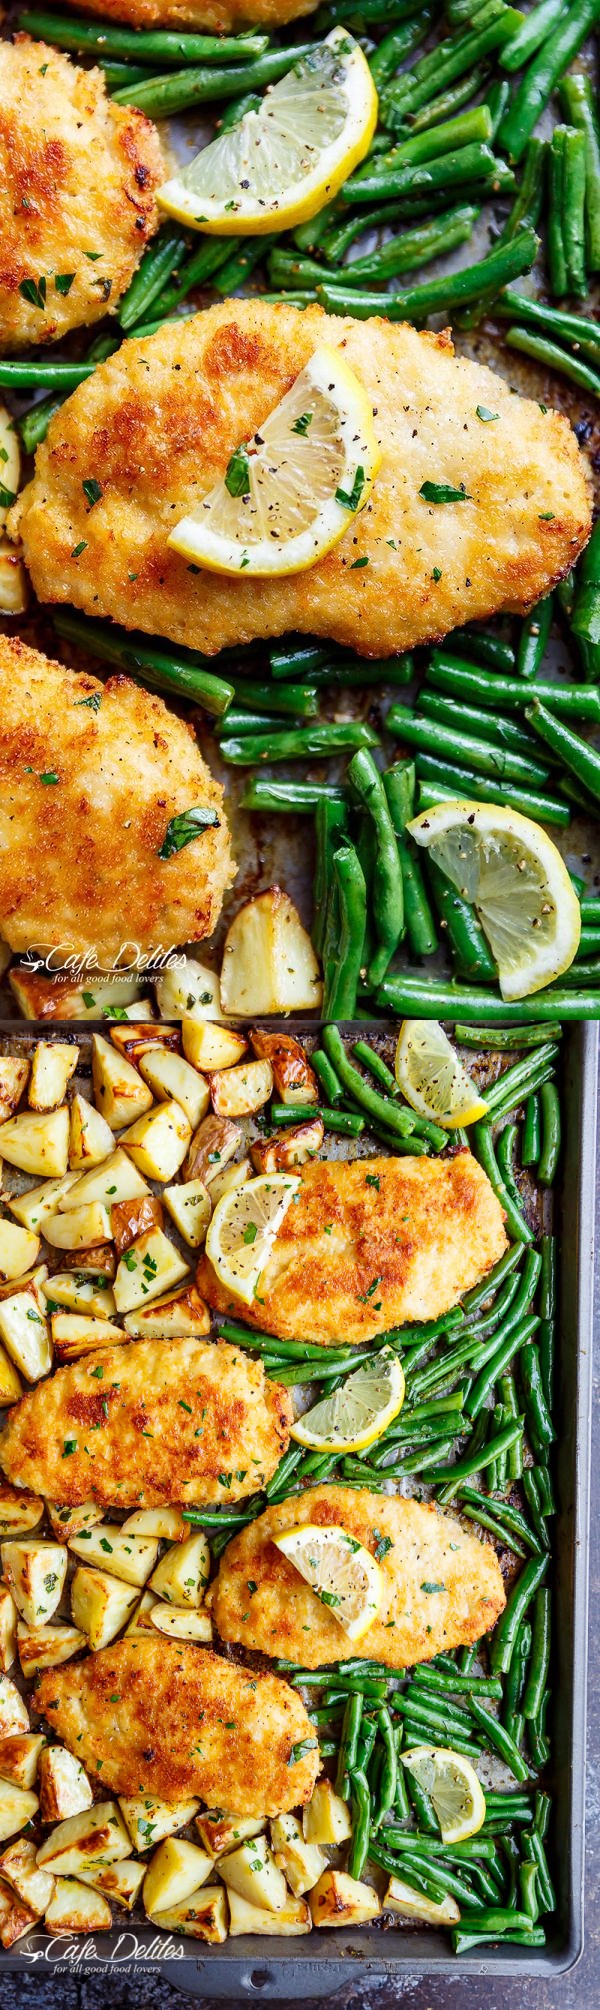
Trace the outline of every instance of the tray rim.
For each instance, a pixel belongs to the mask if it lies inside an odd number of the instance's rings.
[[[567,1671],[560,1669],[569,1692],[566,1733],[561,1737],[567,1849],[561,1872],[565,1929],[559,1945],[529,1952],[523,1947],[489,1949],[477,1957],[454,1957],[432,1933],[404,1936],[360,1928],[357,1933],[321,1935],[317,1949],[312,1934],[306,1951],[294,1940],[241,1938],[234,1953],[208,1948],[201,1954],[188,1952],[183,1938],[171,1937],[162,1957],[153,1925],[116,1924],[110,1934],[62,1941],[36,1932],[0,1958],[0,1972],[111,1973],[155,1972],[187,1996],[230,2001],[234,1991],[256,1998],[298,2001],[336,1992],[359,1978],[374,1984],[401,1977],[522,1975],[541,1979],[568,1973],[581,1958],[584,1941],[585,1788],[588,1634],[596,1135],[597,1131],[600,1028],[597,1022],[574,1023],[564,1033],[565,1134],[562,1239],[568,1258],[561,1265],[561,1324],[566,1335],[572,1325],[576,1354],[575,1394],[569,1431],[573,1498],[561,1517],[570,1530],[570,1556],[565,1558],[567,1583],[560,1595],[571,1619],[562,1636],[563,1659],[568,1635]],[[0,1042],[53,1036],[75,1040],[107,1026],[107,1021],[0,1020]],[[318,1033],[319,1020],[269,1020],[297,1033]],[[342,1033],[352,1027],[385,1033],[393,1022],[381,1019],[340,1024]],[[567,1291],[566,1271],[573,1272]]]

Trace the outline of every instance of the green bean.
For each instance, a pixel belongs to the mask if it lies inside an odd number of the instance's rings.
[[[94,363],[84,360],[77,362],[57,361],[51,358],[0,360],[0,386],[16,391],[33,390],[42,388],[61,390],[66,394],[92,375],[95,367]]]
[[[480,978],[493,981],[497,973],[497,968],[473,906],[459,895],[455,887],[433,860],[428,858],[428,870],[432,893],[442,929],[446,931],[451,951],[453,966],[459,976],[473,979]]]
[[[461,729],[480,737],[484,737],[528,756],[536,756],[537,750],[534,736],[518,722],[499,713],[488,711],[483,707],[473,706],[461,702],[460,713]],[[426,686],[419,694],[419,709],[424,715],[449,726],[456,727],[456,706],[454,698],[434,690],[430,691]]]
[[[361,1038],[353,1044],[352,1053],[361,1063],[378,1083],[386,1090],[387,1094],[398,1098],[400,1092],[394,1075],[378,1052],[365,1040]]]
[[[224,296],[235,293],[247,280],[257,264],[268,255],[277,241],[276,235],[262,235],[255,239],[242,239],[239,249],[234,249],[227,261],[218,268],[215,280],[216,290]]]
[[[401,1867],[403,1880],[410,1884],[412,1879],[420,1878],[425,1885],[429,1884],[431,1888],[431,1895],[440,1888],[443,1895],[450,1894],[470,1908],[477,1908],[479,1901],[476,1892],[468,1874],[462,1876],[452,1867],[448,1858],[432,1868],[439,1871],[439,1881],[432,1875],[431,1868],[426,1869],[426,1860],[417,1852],[413,1854],[409,1852],[403,1856]],[[485,1895],[495,1900],[497,1896],[495,1888],[492,1883]]]
[[[478,208],[473,205],[462,205],[425,224],[391,237],[374,251],[352,261],[343,268],[343,280],[346,285],[352,286],[387,280],[424,265],[430,260],[452,251],[470,238],[479,214]],[[325,276],[320,271],[317,285]],[[327,275],[335,283],[334,274]]]
[[[353,193],[359,189],[363,182],[371,179],[373,173],[385,175],[403,164],[421,165],[436,162],[467,146],[487,143],[491,137],[492,120],[489,108],[485,102],[439,126],[398,140],[391,149],[377,159],[374,170],[370,160],[363,162],[348,180],[347,187]]]
[[[522,68],[536,52],[548,34],[560,20],[564,10],[564,0],[541,0],[541,4],[534,6],[515,33],[502,47],[498,59],[502,68],[512,72]]]
[[[554,1441],[555,1435],[543,1388],[538,1348],[528,1344],[520,1355],[520,1369],[529,1433],[533,1440],[535,1448],[547,1446]]]
[[[492,297],[513,279],[530,270],[536,256],[539,243],[534,230],[522,229],[508,245],[499,246],[474,265],[408,290],[395,292],[386,297],[386,314],[389,321],[406,320],[422,323],[432,314],[451,313],[458,308],[480,298],[482,292]],[[381,296],[376,294],[371,295],[325,282],[319,290],[319,297],[323,305],[331,311],[366,319],[381,312]]]
[[[560,83],[560,99],[564,114],[571,124],[583,134],[585,146],[585,189],[587,262],[592,273],[600,268],[600,137],[594,96],[590,79],[584,74],[571,74],[564,75]]]
[[[169,315],[195,288],[205,285],[241,243],[242,239],[205,238],[180,268],[177,282],[170,284],[160,296],[157,304],[163,315]]]
[[[474,1488],[461,1485],[459,1490],[461,1498],[461,1512],[473,1509],[473,1517],[482,1519],[489,1506],[497,1523],[505,1533],[506,1539],[514,1534],[534,1553],[540,1554],[540,1544],[522,1512],[509,1501],[490,1500]]]
[[[523,1253],[521,1243],[515,1243],[505,1253],[482,1281],[465,1293],[462,1299],[463,1312],[472,1315],[488,1302],[490,1297],[521,1262]],[[455,1028],[455,1038],[461,1038],[465,1029]],[[487,1044],[487,1035],[484,1034],[481,1044]]]
[[[517,674],[525,679],[536,677],[545,653],[552,625],[553,607],[553,599],[550,593],[535,606],[522,624],[517,656]]]
[[[472,31],[444,39],[393,87],[393,102],[400,116],[416,111],[436,93],[446,88],[507,40],[519,24],[520,17],[515,10],[504,6],[498,7],[490,0]]]
[[[528,1720],[535,1720],[539,1714],[547,1684],[550,1658],[551,1612],[551,1593],[546,1587],[540,1587],[536,1593],[533,1610],[532,1641],[528,1675],[522,1705],[523,1715]]]
[[[445,90],[427,102],[416,113],[408,112],[406,116],[407,131],[414,132],[422,131],[433,125],[438,125],[444,120],[452,116],[474,97],[486,82],[489,73],[487,64],[482,62],[457,80]]]
[[[431,1483],[436,1486],[442,1486],[445,1493],[448,1483],[453,1491],[459,1481],[489,1466],[504,1448],[508,1449],[522,1433],[522,1420],[518,1419],[505,1426],[503,1430],[484,1447],[474,1452],[468,1452],[456,1461],[453,1465],[433,1467],[430,1475]],[[516,1338],[518,1345],[518,1332]]]
[[[264,683],[244,677],[238,678],[232,677],[236,705],[250,708],[259,713],[291,715],[299,717],[313,717],[317,712],[318,704],[315,694],[311,687],[304,684],[288,684],[284,687],[273,687],[272,683]]]
[[[523,1836],[523,1857],[536,1865],[540,1912],[553,1912],[556,1907],[556,1898],[549,1871],[542,1837],[535,1825],[530,1834]],[[538,1795],[535,1800],[548,1800],[548,1796]]]
[[[296,814],[308,813],[315,810],[319,804],[325,800],[343,802],[347,793],[341,785],[326,782],[283,781],[257,774],[246,783],[241,801],[242,808],[260,811],[278,811]]]
[[[526,709],[526,716],[543,741],[561,758],[565,765],[583,784],[596,801],[600,801],[600,755],[569,728],[553,716],[535,697],[532,705]]]
[[[220,737],[222,732],[241,734],[267,730],[267,728],[277,731],[281,725],[281,719],[277,714],[267,715],[257,712],[250,711],[238,706],[234,703],[228,711],[226,720],[222,718],[214,730],[218,732]]]
[[[339,1750],[335,1784],[335,1791],[347,1800],[350,1792],[348,1777],[355,1770],[358,1739],[363,1711],[363,1695],[360,1691],[349,1695],[344,1714]]]
[[[600,396],[600,375],[594,372],[585,364],[555,344],[523,328],[513,326],[506,331],[505,340],[508,346],[561,373],[582,388],[591,392],[594,397]]]
[[[550,290],[554,298],[562,297],[568,292],[566,255],[563,229],[565,205],[565,150],[566,130],[565,126],[556,126],[553,131],[549,151],[549,180],[548,193],[549,205],[547,239],[547,250],[550,286]]]
[[[350,1789],[352,1808],[352,1836],[348,1858],[347,1869],[349,1875],[360,1880],[369,1851],[369,1842],[371,1822],[371,1807],[369,1787],[365,1774],[353,1767],[350,1777]]]
[[[135,106],[152,118],[173,117],[196,104],[209,102],[215,99],[230,98],[275,82],[288,73],[306,56],[313,54],[314,44],[302,44],[290,49],[268,49],[261,55],[246,63],[224,67],[193,67],[150,78],[148,83],[139,85],[132,91],[115,92],[113,102]]]
[[[578,650],[582,659],[586,676],[590,679],[600,677],[600,526],[597,521],[592,531],[591,537],[578,566],[576,577],[575,594],[571,626]]]
[[[500,128],[499,142],[513,160],[519,159],[555,86],[574,58],[590,30],[598,19],[598,0],[577,0],[566,12],[562,7],[556,26],[533,58],[523,77]]]
[[[464,1503],[461,1498],[460,1512],[466,1518],[477,1522],[495,1536],[502,1546],[507,1548],[520,1557],[524,1558],[527,1552],[518,1538],[513,1534],[506,1531],[492,1510],[496,1505],[496,1501],[492,1502],[489,1512],[486,1508],[474,1508]],[[537,1550],[537,1544],[529,1545]],[[459,1489],[461,1495],[464,1489]]]
[[[564,147],[562,233],[566,265],[567,292],[574,295],[585,296],[587,292],[587,281],[585,255],[586,148],[585,135],[577,129],[566,127]]]
[[[570,820],[570,812],[565,813],[565,805],[557,798],[524,788],[513,781],[503,782],[486,777],[469,769],[452,765],[433,756],[418,753],[416,765],[419,778],[419,811],[446,800],[455,800],[459,797],[508,806],[518,810],[535,820],[565,828]]]
[[[509,1232],[518,1241],[529,1244],[534,1239],[532,1230],[523,1218],[520,1204],[516,1204],[502,1177],[498,1166],[489,1122],[478,1122],[473,1129],[473,1147],[475,1155],[483,1168],[501,1205],[504,1209]]]
[[[383,1744],[383,1756],[376,1803],[373,1811],[372,1822],[373,1830],[377,1830],[383,1818],[395,1804],[397,1785],[397,1751],[395,1734],[389,1711],[385,1705],[381,1705],[377,1712],[377,1728]]]
[[[309,758],[326,758],[336,753],[363,747],[372,747],[379,744],[378,735],[365,723],[354,721],[339,724],[325,721],[320,723],[277,733],[249,735],[229,739],[225,736],[220,742],[221,757],[229,764],[245,765],[263,761],[278,761]]]
[[[491,1927],[487,1930],[464,1925],[451,1931],[452,1951],[461,1956],[479,1948],[490,1942],[497,1943],[499,1936],[498,1920],[502,1916],[508,1924],[501,1929],[502,1943],[532,1947],[545,1947],[546,1937],[542,1928],[533,1925],[526,1914],[510,1909],[501,1915],[496,1912],[490,1913]],[[520,1920],[526,1922],[526,1926],[516,1924]]]
[[[502,1723],[473,1695],[470,1700],[470,1709],[477,1728],[484,1733],[486,1742],[497,1751],[516,1779],[521,1782],[529,1779],[529,1768],[513,1739]]]
[[[517,230],[524,225],[537,229],[543,204],[547,157],[549,152],[548,143],[533,137],[529,142],[525,153],[523,174],[510,212],[501,234],[503,243],[512,238]]]
[[[94,25],[58,15],[47,9],[28,9],[20,15],[20,23],[32,36],[51,42],[59,49],[95,56],[102,65],[105,56],[135,60],[151,67],[161,62],[176,65],[183,59],[195,63],[202,61],[218,63],[245,57],[261,55],[268,46],[268,36],[254,32],[232,37],[215,34],[201,34],[125,28],[107,21]]]
[[[428,1663],[418,1664],[414,1671],[413,1682],[418,1686],[442,1696],[455,1694],[467,1696],[474,1692],[490,1701],[501,1701],[503,1693],[501,1682],[493,1677],[484,1677],[480,1675],[464,1675],[458,1672],[452,1673],[443,1671]]]
[[[514,1170],[514,1154],[518,1133],[518,1124],[514,1121],[506,1124],[498,1137],[496,1145],[496,1156],[501,1178],[514,1203],[515,1207],[522,1210],[522,1200]]]
[[[513,1111],[529,1094],[538,1089],[551,1075],[556,1056],[556,1047],[540,1047],[528,1056],[528,1065],[522,1067],[522,1071],[515,1070],[515,1080],[510,1080],[513,1070],[506,1070],[507,1084],[504,1094],[502,1094],[502,1076],[490,1091],[491,1107],[488,1114],[496,1123]]]
[[[533,1091],[527,1098],[522,1136],[521,1159],[522,1167],[527,1168],[537,1165],[539,1159],[541,1146],[541,1118],[539,1093]]]
[[[487,671],[441,650],[434,650],[431,655],[427,673],[427,686],[432,683],[460,701],[474,699],[480,706],[501,707],[511,710],[525,709],[530,701],[530,694],[527,688],[514,677],[498,675],[491,681]],[[536,681],[535,697],[547,704],[552,711],[566,716],[587,717],[600,724],[600,692],[590,685],[556,684]]]
[[[322,1039],[323,1045],[343,1087],[367,1114],[380,1119],[389,1130],[402,1137],[410,1135],[416,1127],[416,1121],[411,1112],[382,1096],[364,1078],[348,1059],[340,1033],[336,1026],[327,1026],[323,1032]]]
[[[487,741],[466,735],[458,724],[453,728],[414,713],[406,706],[395,701],[388,713],[386,723],[388,731],[427,753],[465,762],[477,772],[489,776],[513,779],[528,784],[544,783],[547,778],[547,768],[530,758]]]
[[[178,692],[219,717],[226,711],[234,695],[232,686],[203,667],[203,659],[188,651],[175,657],[143,639],[128,634],[109,624],[89,619],[62,608],[53,615],[54,624],[60,636],[79,645],[92,656],[115,663],[148,684]]]
[[[494,311],[498,319],[520,322],[552,340],[571,346],[576,352],[580,350],[595,360],[600,356],[600,329],[595,321],[577,314],[553,308],[540,301],[519,293],[509,285]]]
[[[542,1139],[538,1167],[538,1179],[542,1185],[551,1186],[554,1180],[560,1155],[561,1137],[560,1100],[556,1086],[553,1082],[547,1082],[540,1091],[541,1122]]]
[[[317,803],[315,819],[316,861],[313,894],[313,910],[312,939],[317,954],[322,955],[325,936],[326,914],[332,879],[334,854],[347,831],[348,819],[344,802],[326,797]]]
[[[186,251],[187,242],[181,231],[167,228],[146,251],[118,309],[118,318],[122,329],[129,332],[143,317],[162,290]]]
[[[404,1775],[410,1801],[416,1817],[418,1826],[425,1834],[438,1838],[440,1834],[440,1826],[430,1797],[420,1785],[411,1771],[405,1764],[405,1756],[401,1754]]]
[[[405,917],[407,933],[412,953],[423,957],[434,953],[437,947],[437,935],[421,867],[415,849],[405,834],[407,824],[414,812],[415,769],[412,762],[396,763],[384,772],[383,782],[396,839],[402,872]]]
[[[434,1731],[449,1734],[453,1731],[464,1735],[473,1733],[468,1709],[454,1705],[446,1695],[442,1700],[432,1694],[418,1693],[415,1684],[411,1682],[409,1690],[402,1696],[395,1696],[395,1707],[403,1718],[422,1718],[424,1724]]]
[[[367,891],[364,876],[356,848],[348,841],[334,852],[332,860],[332,896],[336,921],[334,955],[329,957],[327,938],[323,950],[324,986],[322,1011],[324,1020],[350,1020],[355,1016],[357,988],[362,964],[367,912]]]
[[[399,25],[386,34],[369,58],[369,67],[378,92],[384,87],[426,34],[434,17],[434,6],[426,6],[414,19]]]
[[[373,918],[378,943],[369,965],[369,980],[374,986],[379,982],[403,933],[404,914],[402,870],[388,803],[382,780],[371,755],[364,748],[353,757],[348,769],[348,780],[367,811],[372,822],[376,843],[376,849],[371,894]]]
[[[498,1622],[490,1643],[490,1665],[493,1673],[506,1674],[509,1668],[518,1631],[526,1612],[546,1574],[548,1563],[547,1555],[531,1558],[525,1566],[509,1595],[505,1609]]]
[[[528,1623],[524,1621],[518,1632],[509,1669],[504,1680],[504,1704],[502,1719],[505,1728],[519,1746],[523,1735],[524,1721],[520,1708],[531,1649],[532,1631]]]
[[[511,643],[497,634],[495,630],[487,630],[480,624],[475,624],[471,627],[456,628],[449,639],[454,650],[465,650],[468,656],[470,652],[483,663],[501,673],[510,675],[514,669],[515,653]],[[432,652],[432,660],[441,653],[437,650]]]
[[[444,199],[450,190],[500,189],[504,179],[502,167],[490,146],[482,139],[419,162],[404,158],[405,147],[394,148],[389,154],[367,163],[341,189],[341,200],[353,208],[357,205],[400,201],[410,209],[414,198],[427,197],[429,205],[439,191]],[[421,149],[430,156],[434,156],[435,131],[419,135],[405,143],[407,148]],[[467,120],[474,115],[466,114]]]

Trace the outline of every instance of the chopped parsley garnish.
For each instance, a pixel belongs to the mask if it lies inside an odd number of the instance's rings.
[[[425,1581],[421,1583],[420,1589],[426,1593],[437,1593],[446,1591],[446,1587],[444,1583],[439,1583],[435,1581]]]
[[[349,493],[339,488],[335,492],[335,500],[345,508],[354,513],[358,508],[365,484],[365,475],[364,470],[361,465],[356,471],[352,488]]]
[[[83,480],[82,485],[83,491],[91,509],[97,504],[103,495],[103,491],[101,483],[96,478],[92,477]]]
[[[376,1527],[372,1532],[376,1538],[375,1557],[377,1561],[381,1561],[388,1553],[393,1546],[392,1539],[387,1536],[383,1536]]]
[[[55,275],[54,282],[55,289],[61,296],[67,296],[76,277],[75,273],[67,273],[63,274]]]
[[[0,483],[0,508],[5,509],[10,508],[16,499],[16,493],[8,489],[5,485]]]
[[[291,429],[293,433],[301,437],[305,437],[312,422],[313,413],[306,412],[298,416],[298,417],[293,423]]]
[[[292,1745],[288,1761],[288,1765],[299,1763],[305,1756],[310,1751],[317,1749],[318,1743],[318,1739],[304,1739]]]
[[[224,479],[226,489],[234,499],[250,493],[249,457],[245,446],[240,446],[230,457]]]
[[[45,277],[41,276],[38,280],[31,278],[23,280],[19,286],[19,291],[22,297],[41,311],[45,311],[47,286]]]
[[[498,420],[500,416],[498,412],[494,412],[482,405],[476,406],[476,414],[481,421],[485,423],[493,422]]]
[[[87,547],[87,540],[82,540],[71,550],[71,557],[74,558],[80,556]],[[79,703],[90,704],[91,700],[76,701]]]
[[[179,852],[201,834],[204,829],[219,826],[219,815],[214,807],[197,806],[176,815],[169,821],[163,842],[158,852],[159,858],[166,860]]]
[[[427,480],[420,487],[419,494],[427,502],[431,504],[444,504],[472,499],[462,485],[457,488],[448,483],[438,483]]]

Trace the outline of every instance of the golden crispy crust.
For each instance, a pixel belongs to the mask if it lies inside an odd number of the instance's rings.
[[[270,1508],[234,1538],[225,1551],[207,1599],[221,1638],[314,1668],[337,1660],[344,1654],[344,1631],[272,1541],[274,1533],[302,1525],[341,1526],[379,1558],[385,1586],[378,1616],[358,1644],[352,1644],[352,1655],[380,1660],[393,1668],[431,1659],[441,1651],[478,1640],[495,1622],[506,1602],[500,1569],[494,1550],[437,1508],[408,1498],[384,1497],[342,1486],[323,1485]],[[380,1556],[386,1538],[391,1546]],[[257,1587],[249,1597],[248,1581]]]
[[[176,1340],[139,1342],[96,1351],[38,1384],[11,1409],[0,1443],[0,1463],[9,1480],[73,1507],[90,1497],[103,1504],[155,1506],[174,1502],[212,1504],[244,1498],[270,1478],[288,1444],[292,1407],[287,1390],[265,1378],[262,1363],[223,1343]],[[76,1450],[65,1454],[65,1446],[75,1440]]]
[[[364,655],[385,656],[442,636],[463,620],[526,609],[570,567],[590,532],[590,503],[585,463],[566,419],[512,395],[500,377],[452,353],[451,339],[372,319],[367,324],[250,300],[233,300],[139,342],[128,342],[62,405],[37,456],[35,476],[11,514],[10,533],[22,535],[27,563],[40,600],[70,600],[80,607],[214,654],[222,647],[293,630],[328,636]],[[384,457],[371,497],[334,551],[303,574],[270,580],[199,573],[166,545],[169,533],[223,475],[232,449],[254,433],[323,339],[340,346],[371,397]],[[418,491],[426,480],[466,487],[468,501],[440,506],[425,501]],[[103,499],[88,513],[81,484],[92,469],[103,482]],[[499,414],[494,425],[481,424],[475,410],[483,402]],[[87,547],[75,561],[70,554],[82,539]],[[367,556],[368,566],[352,570],[356,558]]]
[[[315,0],[80,0],[75,0],[78,12],[99,14],[106,20],[127,23],[139,28],[181,26],[214,32],[235,31],[251,24],[260,24],[268,28],[275,28],[311,11]]]
[[[169,1801],[196,1796],[211,1805],[225,1806],[241,1816],[276,1815],[309,1800],[319,1768],[318,1751],[313,1748],[314,1732],[300,1698],[284,1681],[241,1668],[206,1649],[157,1637],[156,1641],[123,1640],[77,1663],[42,1675],[35,1705],[102,1788],[131,1797],[145,1792]],[[289,1761],[293,1746],[309,1739],[312,1748],[294,1763]]]
[[[79,675],[16,641],[0,636],[0,930],[13,949],[25,950],[33,944],[96,949],[99,964],[110,965],[127,939],[145,950],[200,939],[213,932],[233,870],[221,789],[205,765],[190,727],[168,710],[162,699],[117,674],[104,685],[87,674]],[[159,856],[170,818],[195,805],[215,807],[220,820],[166,861]],[[56,784],[39,779],[45,775],[58,775]]]
[[[436,1318],[445,1311],[493,1265],[506,1247],[503,1212],[486,1176],[470,1153],[464,1150],[448,1160],[418,1158],[321,1161],[301,1168],[298,1198],[289,1209],[280,1228],[260,1286],[260,1300],[243,1308],[244,1321],[284,1338],[323,1342],[360,1343],[402,1323]],[[201,1254],[196,1278],[201,1295],[220,1313],[241,1310],[219,1282],[206,1253]]]
[[[140,112],[110,103],[101,70],[84,71],[51,47],[20,34],[14,42],[0,41],[0,353],[59,339],[72,328],[98,320],[115,307],[129,283],[158,220],[154,194],[165,174],[157,130]],[[21,287],[44,281],[45,301],[28,300]]]

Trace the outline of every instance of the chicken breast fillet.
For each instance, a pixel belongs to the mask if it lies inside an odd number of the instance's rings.
[[[147,242],[159,223],[154,194],[165,173],[157,131],[141,112],[114,104],[107,98],[102,70],[85,71],[51,47],[19,34],[14,42],[0,41],[0,353],[57,340],[73,328],[99,320],[116,305],[129,284]]]
[[[299,1696],[281,1679],[239,1667],[206,1649],[157,1637],[155,1641],[124,1639],[69,1666],[43,1674],[36,1693],[36,1707],[101,1786],[126,1797],[147,1793],[170,1802],[195,1796],[208,1804],[235,1810],[240,1816],[273,1815],[309,1801],[320,1765],[314,1730]],[[306,1744],[310,1747],[294,1760],[294,1748]]]
[[[275,1505],[241,1531],[227,1547],[207,1599],[221,1638],[314,1668],[337,1661],[350,1649],[341,1625],[275,1545],[273,1535],[298,1526],[341,1527],[379,1558],[384,1587],[378,1616],[351,1651],[356,1657],[379,1660],[392,1668],[410,1666],[459,1645],[474,1642],[492,1627],[506,1603],[501,1572],[493,1546],[483,1543],[435,1505],[424,1505],[411,1498],[384,1497],[348,1487],[323,1485]]]
[[[191,728],[167,709],[162,699],[119,674],[105,684],[86,674],[77,674],[15,640],[0,635],[0,931],[14,951],[34,945],[96,951],[99,966],[111,967],[126,942],[144,951],[200,939],[212,932],[220,913],[224,891],[234,876],[222,791],[204,763]],[[194,807],[207,808],[218,819],[167,857],[160,856],[171,820]]]
[[[571,565],[590,532],[590,502],[585,464],[567,419],[513,395],[500,377],[453,354],[450,338],[375,319],[363,323],[254,300],[232,300],[144,340],[128,342],[60,407],[37,454],[35,474],[8,520],[11,534],[21,534],[34,587],[41,601],[63,600],[206,652],[293,630],[329,637],[364,655],[387,656],[444,635],[458,623],[507,610],[522,611],[542,596]],[[233,449],[254,434],[323,340],[339,345],[371,398],[384,458],[371,496],[334,551],[310,569],[291,577],[251,580],[199,572],[166,545],[169,533],[224,474]],[[426,481],[465,487],[466,499],[438,506],[419,493]],[[91,513],[87,511],[82,482],[94,471],[104,492]],[[499,415],[493,426],[481,424],[476,407],[485,403]]]
[[[36,1385],[13,1406],[0,1440],[0,1466],[13,1483],[72,1507],[91,1497],[98,1503],[127,1507],[231,1502],[251,1494],[272,1476],[288,1443],[293,1411],[287,1391],[264,1376],[263,1363],[224,1343],[178,1340],[138,1342],[96,1351]]]
[[[242,30],[252,24],[260,24],[271,30],[311,11],[315,0],[71,0],[79,13],[100,14],[104,20],[126,23],[145,29],[157,26],[187,27],[216,33]]]
[[[285,1215],[261,1280],[259,1300],[242,1308],[244,1321],[278,1336],[322,1343],[364,1343],[396,1325],[437,1318],[486,1273],[507,1248],[503,1212],[486,1175],[466,1149],[446,1160],[419,1158],[371,1158],[352,1161],[320,1161],[301,1168],[298,1196]],[[196,1270],[198,1287],[206,1301],[222,1314],[242,1309],[220,1282],[205,1252]]]

